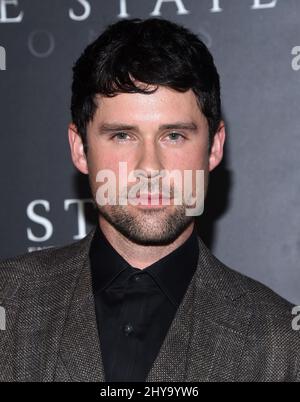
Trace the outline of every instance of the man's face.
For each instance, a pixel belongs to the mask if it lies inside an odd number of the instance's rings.
[[[115,174],[117,199],[120,194],[128,196],[128,192],[138,180],[146,185],[147,195],[142,190],[138,195],[144,198],[142,204],[132,205],[129,197],[127,205],[98,205],[101,219],[106,221],[126,237],[139,244],[169,244],[193,223],[194,217],[187,216],[183,198],[183,205],[175,205],[174,196],[184,188],[176,186],[175,180],[171,180],[168,194],[171,198],[166,206],[160,197],[153,206],[153,198],[148,198],[149,192],[155,197],[162,193],[166,194],[168,188],[151,186],[158,183],[157,172],[164,170],[170,172],[178,169],[184,177],[184,171],[189,170],[193,172],[192,191],[195,196],[196,170],[204,170],[205,185],[202,191],[206,192],[208,172],[214,168],[221,160],[224,140],[224,131],[223,124],[215,136],[210,154],[208,150],[209,137],[207,120],[201,111],[192,90],[182,93],[166,87],[159,87],[153,94],[122,93],[112,97],[97,96],[98,107],[93,119],[87,126],[87,137],[88,151],[86,157],[83,153],[81,140],[74,127],[70,126],[69,136],[74,163],[80,171],[89,175],[90,186],[95,200],[100,183],[96,181],[97,173],[107,168]],[[120,174],[120,162],[126,162],[127,172],[134,171],[138,172],[135,182],[122,179],[122,185],[119,190]]]

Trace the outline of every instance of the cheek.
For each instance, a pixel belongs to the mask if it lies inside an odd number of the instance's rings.
[[[209,158],[208,151],[203,149],[199,147],[195,147],[188,151],[183,152],[179,152],[173,153],[167,156],[165,160],[167,169],[192,170],[201,169],[205,170],[208,169],[208,164]]]
[[[101,141],[95,138],[91,138],[89,144],[88,163],[89,167],[89,171],[94,173],[96,170],[109,169],[114,171],[118,165],[118,163],[121,159],[119,153],[112,150],[110,146],[105,141]]]
[[[127,180],[128,174],[133,168],[134,170],[134,165],[129,158],[124,155],[124,152],[113,152],[102,146],[101,150],[98,148],[93,148],[92,152],[88,156],[88,161],[89,179],[91,188],[93,193],[95,194],[101,184],[103,184],[103,181],[98,181],[96,180],[98,172],[103,170],[107,170],[114,173],[114,176],[116,180],[116,194],[120,193],[119,192],[119,186],[123,187],[127,185]],[[127,162],[126,167],[120,166],[120,162]],[[131,153],[131,159],[133,154]]]
[[[89,176],[93,183],[96,183],[96,177],[99,171],[106,170],[108,170],[114,172],[115,176],[118,177],[119,167],[119,159],[117,158],[113,155],[97,155],[93,154],[88,158],[88,162]]]

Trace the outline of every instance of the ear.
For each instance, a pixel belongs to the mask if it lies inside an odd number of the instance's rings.
[[[70,123],[68,129],[68,135],[71,154],[72,160],[75,166],[80,172],[84,174],[88,174],[88,168],[86,156],[84,150],[84,148],[81,137],[77,130],[76,126],[72,123]]]
[[[211,171],[216,167],[218,166],[222,159],[223,155],[223,151],[226,133],[225,135],[225,126],[224,121],[221,121],[219,125],[218,129],[214,136],[211,148],[209,159],[209,171]]]

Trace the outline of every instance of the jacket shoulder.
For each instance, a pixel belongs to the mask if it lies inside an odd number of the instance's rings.
[[[200,248],[198,276],[199,282],[213,292],[213,293],[237,303],[242,303],[252,309],[265,310],[271,311],[274,309],[278,312],[291,314],[291,308],[294,305],[282,297],[266,285],[257,280],[246,275],[240,272],[236,269],[228,266],[218,259],[207,247],[199,237],[199,244]]]
[[[92,230],[81,240],[62,246],[57,246],[26,253],[13,257],[5,259],[0,261],[0,276],[1,280],[17,280],[22,277],[27,276],[50,276],[60,273],[62,266],[64,270],[70,269],[80,262],[87,256],[90,242],[93,236],[94,230]]]
[[[292,303],[281,296],[268,286],[255,279],[232,268],[223,263],[214,257],[220,267],[223,271],[224,276],[226,276],[229,283],[233,286],[238,287],[240,293],[238,297],[239,299],[249,303],[253,309],[264,309],[269,310],[273,308],[279,312],[291,314]]]

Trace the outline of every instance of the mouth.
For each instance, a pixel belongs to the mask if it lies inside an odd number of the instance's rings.
[[[146,193],[148,194],[142,194],[138,197],[129,198],[129,203],[130,203],[135,206],[143,208],[144,207],[148,208],[151,207],[155,208],[160,207],[166,207],[167,205],[171,205],[171,200],[173,199],[169,196],[164,194],[152,194]]]

